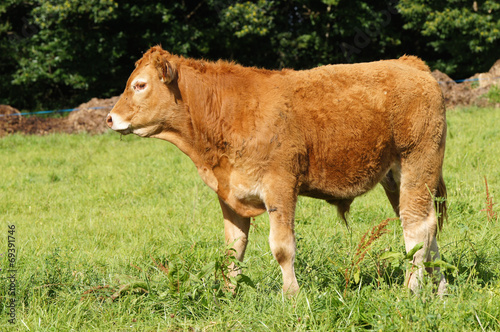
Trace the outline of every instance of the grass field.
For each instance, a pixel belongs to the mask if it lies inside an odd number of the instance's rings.
[[[165,142],[110,133],[100,136],[78,135],[24,136],[15,135],[0,139],[0,283],[0,330],[63,331],[67,330],[224,331],[228,330],[319,331],[346,330],[409,331],[500,330],[500,205],[492,205],[496,216],[487,214],[485,176],[488,182],[490,198],[500,202],[500,109],[469,109],[448,111],[449,124],[444,175],[448,189],[449,219],[439,237],[443,260],[452,266],[445,272],[449,283],[447,296],[440,298],[432,294],[431,285],[427,285],[417,294],[411,294],[403,285],[407,262],[401,259],[387,260],[380,257],[385,252],[403,253],[404,245],[399,220],[391,220],[387,227],[389,231],[371,244],[363,260],[357,265],[357,246],[363,234],[394,214],[380,186],[354,202],[347,229],[332,207],[322,201],[303,198],[299,200],[296,219],[297,248],[296,272],[302,289],[297,297],[288,300],[281,292],[281,271],[271,254],[267,240],[269,229],[267,215],[254,219],[243,271],[248,278],[240,280],[236,295],[225,292],[223,270],[226,265],[222,218],[216,196],[201,180],[190,160],[172,145]],[[9,278],[8,238],[11,225],[16,253],[15,280]],[[15,325],[9,322],[11,310],[11,281],[15,281]]]

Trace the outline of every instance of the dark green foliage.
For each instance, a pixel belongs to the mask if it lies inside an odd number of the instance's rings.
[[[418,0],[400,0],[398,8],[405,21],[403,28],[407,31],[418,33],[414,41],[414,47],[422,53],[426,54],[436,68],[449,74],[455,74],[465,77],[470,74],[487,71],[499,57],[500,35],[500,3],[495,0],[472,1],[460,0],[448,1],[440,0],[436,1]]]
[[[20,109],[36,110],[43,108],[71,107],[92,97],[107,97],[120,94],[135,61],[151,46],[159,44],[171,52],[197,58],[215,59],[224,58],[246,65],[270,68],[311,68],[322,64],[369,61],[409,54],[419,55],[433,66],[459,78],[467,77],[476,72],[486,70],[496,61],[500,26],[500,4],[491,0],[475,2],[464,1],[387,1],[307,0],[241,1],[219,0],[146,1],[138,3],[131,0],[55,0],[51,1],[31,0],[6,0],[0,6],[0,102],[10,104]]]

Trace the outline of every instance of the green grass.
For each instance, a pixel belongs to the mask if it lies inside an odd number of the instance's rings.
[[[214,266],[224,266],[223,223],[216,196],[199,178],[190,160],[169,143],[130,136],[124,137],[111,133],[99,136],[79,135],[54,135],[43,137],[14,135],[0,139],[0,267],[0,330],[62,331],[67,330],[204,330],[223,331],[230,330],[317,331],[350,330],[405,331],[500,330],[500,230],[498,217],[489,221],[486,213],[484,175],[488,181],[490,194],[495,202],[500,201],[500,110],[471,108],[448,111],[449,126],[444,175],[448,188],[449,219],[439,239],[443,260],[458,268],[446,272],[449,282],[448,295],[442,299],[433,295],[429,284],[418,295],[412,294],[403,286],[405,264],[391,264],[379,258],[384,251],[404,252],[402,230],[397,220],[389,222],[389,232],[373,243],[359,267],[359,281],[351,280],[346,288],[345,270],[350,267],[357,244],[365,232],[394,214],[380,187],[353,202],[349,230],[337,216],[335,209],[322,201],[302,198],[298,202],[296,228],[298,253],[295,267],[302,291],[296,298],[286,299],[281,292],[281,272],[270,252],[267,240],[269,229],[267,215],[259,216],[252,223],[244,271],[256,287],[242,284],[235,296],[224,292],[223,281]],[[7,240],[8,225],[15,225],[16,267],[16,324],[8,323]],[[170,270],[163,272],[159,264],[165,264]],[[493,206],[500,214],[500,205]]]

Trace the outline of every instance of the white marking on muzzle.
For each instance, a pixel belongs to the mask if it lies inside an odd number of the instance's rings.
[[[113,124],[111,128],[112,129],[116,131],[125,131],[130,130],[131,125],[129,122],[125,121],[117,114],[110,113],[110,114],[112,118]]]

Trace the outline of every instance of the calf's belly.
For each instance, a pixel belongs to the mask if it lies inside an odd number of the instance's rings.
[[[387,173],[396,160],[395,156],[391,152],[389,148],[385,148],[378,151],[376,149],[340,154],[337,153],[330,155],[330,158],[318,159],[311,158],[306,179],[301,186],[299,193],[301,195],[328,200],[343,199],[351,199],[361,195],[372,189]]]

